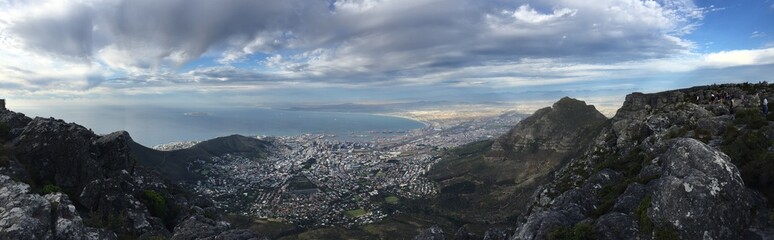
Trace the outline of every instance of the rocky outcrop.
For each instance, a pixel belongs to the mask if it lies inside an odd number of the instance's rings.
[[[13,151],[0,152],[5,163],[0,166],[0,239],[103,239],[132,238],[219,239],[254,239],[255,235],[245,230],[232,230],[230,226],[219,219],[220,214],[204,214],[217,212],[211,200],[195,195],[181,189],[153,171],[137,164],[138,160],[131,150],[135,144],[127,132],[122,131],[100,136],[79,125],[54,119],[39,118],[31,119],[10,111],[0,110],[0,125],[9,126],[11,134],[3,137]],[[190,222],[201,222],[205,215],[211,216],[216,224],[209,228]],[[50,194],[38,195],[42,192]]]
[[[122,131],[100,137],[84,127],[75,124],[53,119],[37,118],[30,122],[13,142],[16,157],[35,177],[36,182],[54,184],[67,189],[81,189],[92,180],[105,178],[124,170],[134,171],[135,161],[131,155],[128,146],[131,139],[127,133]]]
[[[0,175],[0,239],[116,239],[116,235],[105,230],[85,226],[75,207],[66,195],[59,193],[48,194],[43,196],[30,192],[30,186],[13,180],[8,176]]]
[[[443,240],[445,239],[444,230],[437,226],[432,227],[424,230],[418,235],[413,239],[415,240]]]
[[[743,117],[749,118],[744,107],[732,109],[728,102],[694,99],[705,92],[734,92],[720,88],[694,88],[654,94],[631,93],[617,113],[583,150],[583,154],[561,166],[553,174],[553,179],[535,192],[529,211],[519,223],[512,239],[549,239],[582,235],[605,239],[764,239],[771,238],[772,223],[767,219],[771,212],[761,194],[747,187],[733,160],[721,151],[739,132],[752,127],[744,120],[737,119],[730,111],[740,111]]]
[[[657,234],[673,235],[683,239],[732,239],[747,233],[753,224],[754,212],[765,208],[760,199],[756,199],[754,192],[746,188],[737,170],[726,155],[697,140],[681,138],[664,143],[657,152],[661,152],[651,162],[658,167],[660,177],[650,181],[645,185],[634,183],[628,186],[625,193],[618,197],[614,209],[594,220],[594,225],[600,239],[630,239],[639,237],[649,239]],[[620,177],[604,177],[612,175],[611,170],[605,170],[592,177],[581,187],[564,192],[552,200],[547,208],[536,208],[519,228],[513,239],[546,239],[550,233],[562,227],[570,227],[586,219],[592,218],[594,211],[601,207],[598,199],[602,188],[606,186],[611,186],[617,181],[621,181]],[[593,181],[598,177],[608,178],[603,181]]]
[[[17,136],[21,131],[31,120],[31,119],[23,114],[10,111],[6,109],[0,109],[0,122],[8,128],[8,136],[1,136],[6,137],[12,138]]]

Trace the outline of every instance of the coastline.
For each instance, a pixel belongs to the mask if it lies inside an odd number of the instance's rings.
[[[400,118],[410,120],[417,122],[418,122],[424,125],[424,127],[428,127],[432,125],[434,123],[432,122],[433,121],[420,119],[412,116],[407,115],[403,115],[399,113],[364,113],[366,114],[377,115],[375,116],[391,117]]]

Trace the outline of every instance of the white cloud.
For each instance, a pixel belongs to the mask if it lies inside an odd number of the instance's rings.
[[[750,38],[759,38],[767,36],[765,32],[757,31],[753,31],[750,36]]]
[[[524,22],[535,24],[545,23],[548,22],[552,22],[562,18],[575,16],[577,10],[568,8],[554,9],[552,13],[548,14],[539,13],[533,8],[526,4],[519,7],[519,8],[512,12],[512,16],[518,20]],[[506,11],[507,14],[511,12]]]
[[[704,59],[706,66],[723,68],[724,67],[746,66],[755,65],[761,65],[774,64],[774,48],[765,48],[767,49],[744,50],[723,51],[706,55]]]
[[[358,13],[367,11],[375,7],[383,1],[377,0],[338,0],[340,1],[335,1],[334,6],[337,12],[341,12]]]

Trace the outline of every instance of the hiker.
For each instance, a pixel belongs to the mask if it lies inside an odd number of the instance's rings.
[[[768,113],[768,103],[767,98],[764,98],[763,101],[763,111],[764,115],[767,115]]]

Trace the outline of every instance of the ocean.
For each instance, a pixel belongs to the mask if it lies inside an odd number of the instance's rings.
[[[105,134],[120,130],[127,130],[135,141],[147,146],[179,141],[198,141],[235,134],[250,136],[292,136],[310,133],[335,135],[335,139],[351,141],[369,140],[371,136],[380,136],[401,134],[412,129],[424,127],[423,123],[409,119],[389,116],[354,113],[297,111],[287,111],[256,108],[199,108],[195,109],[175,108],[111,107],[68,107],[54,109],[22,109],[18,111],[30,116],[53,117],[77,123],[91,129],[98,134]]]

